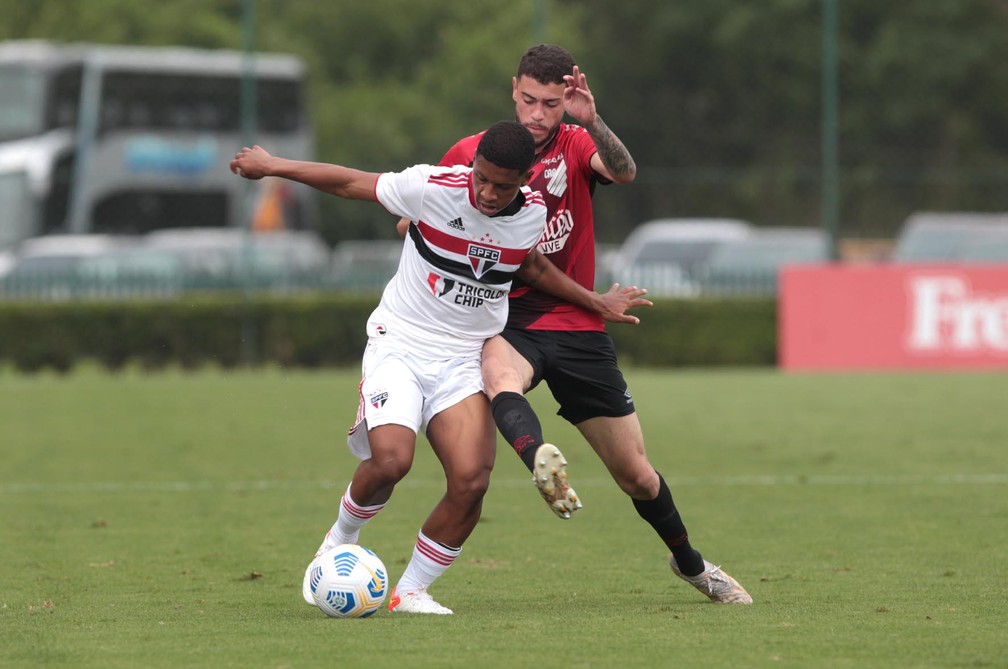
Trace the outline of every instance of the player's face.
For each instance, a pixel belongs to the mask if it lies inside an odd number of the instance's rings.
[[[517,170],[502,168],[485,159],[478,154],[473,161],[473,182],[474,198],[478,210],[484,215],[491,216],[508,206],[513,201],[522,185],[526,183],[528,175]]]
[[[532,132],[537,149],[541,148],[552,136],[560,124],[564,114],[563,97],[565,84],[544,84],[527,75],[520,78],[513,78],[513,99],[516,104],[516,120]]]

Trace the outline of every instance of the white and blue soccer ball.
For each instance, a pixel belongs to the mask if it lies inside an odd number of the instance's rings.
[[[330,549],[316,557],[310,569],[309,583],[315,603],[323,612],[332,617],[343,618],[368,617],[384,604],[388,589],[388,573],[381,559],[372,550],[353,544],[343,544]]]

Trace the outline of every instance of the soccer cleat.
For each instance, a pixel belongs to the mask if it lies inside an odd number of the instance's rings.
[[[446,615],[452,615],[453,611],[441,605],[430,596],[425,589],[414,592],[404,593],[401,597],[397,592],[397,587],[392,592],[388,606],[389,612],[404,613],[412,613]]]
[[[572,513],[582,508],[582,504],[574,490],[568,485],[566,468],[567,462],[558,448],[552,444],[544,443],[538,447],[535,456],[535,462],[533,474],[533,482],[543,498],[555,514],[561,518],[566,519],[571,518]]]
[[[692,585],[711,600],[717,603],[750,604],[754,601],[746,590],[732,577],[720,568],[704,559],[705,571],[696,576],[687,576],[680,571],[674,557],[670,555],[669,560],[670,567],[677,576]]]
[[[304,574],[302,586],[302,594],[305,601],[309,604],[315,606],[316,602],[314,601],[310,578],[311,570],[315,563],[315,559],[327,550],[338,545],[332,541],[331,532],[327,532],[322,543],[316,553],[314,557],[307,567]]]

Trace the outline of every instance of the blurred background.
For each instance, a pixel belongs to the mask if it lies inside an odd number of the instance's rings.
[[[0,0],[0,294],[10,297],[76,297],[82,282],[105,286],[97,293],[116,296],[128,285],[147,295],[257,284],[351,289],[380,287],[399,258],[393,220],[377,206],[323,197],[287,183],[247,183],[229,174],[226,163],[243,144],[258,143],[278,154],[382,171],[438,160],[451,143],[513,113],[509,84],[519,57],[532,43],[553,42],[571,49],[587,77],[601,114],[635,156],[639,176],[631,186],[600,188],[595,197],[601,285],[613,279],[650,285],[655,295],[772,294],[780,264],[823,260],[1008,262],[1008,3],[1004,0],[921,0],[891,4],[867,0],[685,0],[666,4],[643,0],[523,0],[516,2],[419,3],[396,0],[339,3],[308,0]]]

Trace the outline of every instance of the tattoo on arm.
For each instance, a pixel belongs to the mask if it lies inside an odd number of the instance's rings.
[[[617,177],[621,177],[635,174],[636,170],[635,162],[622,142],[604,122],[600,116],[596,114],[596,120],[587,130],[594,141],[600,158],[612,175]]]

